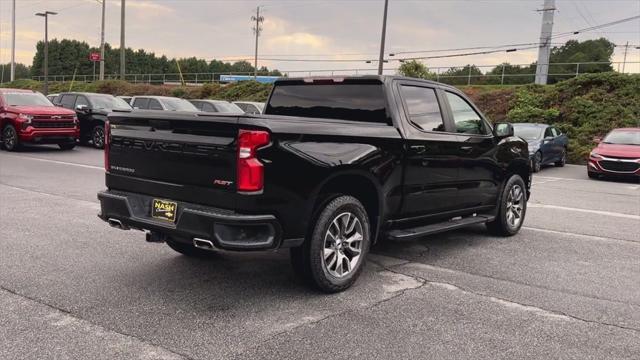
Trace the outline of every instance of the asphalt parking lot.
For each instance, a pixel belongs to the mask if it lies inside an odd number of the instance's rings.
[[[31,148],[18,153],[0,152],[0,358],[116,359],[295,358],[315,359],[464,358],[507,359],[523,358],[640,359],[640,185],[636,183],[589,180],[584,166],[551,167],[534,176],[533,192],[523,230],[513,238],[490,237],[481,226],[405,243],[386,243],[375,248],[362,277],[350,291],[330,296],[311,291],[295,279],[286,251],[255,254],[224,253],[211,260],[190,259],[174,252],[165,245],[145,243],[142,232],[114,230],[98,219],[96,192],[104,187],[101,151],[83,147],[66,152],[53,147]]]

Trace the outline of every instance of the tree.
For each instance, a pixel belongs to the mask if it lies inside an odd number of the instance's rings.
[[[554,47],[551,49],[549,74],[556,74],[549,76],[549,83],[554,83],[574,76],[577,70],[580,73],[595,73],[613,71],[611,64],[611,60],[614,50],[615,44],[604,38],[593,40],[588,40],[581,42],[574,40],[570,40],[560,47]],[[572,63],[585,63],[587,62],[599,62],[603,64],[581,64],[577,69],[577,65]],[[552,65],[552,64],[563,63],[567,65]]]
[[[469,83],[476,84],[482,81],[482,73],[478,67],[474,65],[466,65],[463,67],[457,67],[451,68],[439,75],[439,79],[441,82],[453,85],[465,85]]]
[[[406,61],[401,64],[398,70],[398,73],[403,76],[424,79],[435,79],[435,74],[430,72],[426,66],[422,63],[415,60]]]
[[[22,79],[26,79],[30,78],[30,68],[26,65],[19,63],[15,63],[15,80]],[[10,62],[5,64],[0,64],[0,83],[9,82],[10,80]]]
[[[535,76],[535,65],[530,65],[524,66],[514,65],[507,63],[500,64],[487,73],[485,83],[488,84],[528,84],[534,82]],[[504,81],[502,76],[504,73]]]

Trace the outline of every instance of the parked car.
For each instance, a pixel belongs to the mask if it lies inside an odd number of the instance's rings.
[[[263,112],[265,105],[264,103],[259,102],[237,101],[236,101],[232,103],[234,104],[241,108],[245,113],[252,114],[260,114]]]
[[[123,100],[128,104],[131,104],[131,101],[132,97],[130,96],[116,96],[119,98]]]
[[[100,149],[104,147],[104,128],[107,114],[113,111],[128,111],[132,109],[124,100],[117,98],[109,94],[105,94],[82,92],[66,92],[59,95],[56,99],[56,105],[75,111],[80,123],[80,142],[86,144],[91,142],[94,147]]]
[[[640,179],[640,128],[619,128],[611,131],[602,140],[596,139],[597,145],[591,152],[589,156],[589,161],[587,167],[589,178],[610,177],[622,177]]]
[[[130,101],[131,106],[135,109],[146,110],[182,111],[193,112],[198,112],[198,109],[188,101],[177,97],[155,96],[133,96]]]
[[[568,137],[552,125],[533,123],[515,123],[513,126],[515,135],[524,139],[528,144],[528,149],[530,156],[530,161],[533,172],[539,172],[543,165],[552,164],[559,167],[565,166],[568,144]]]
[[[263,116],[200,113],[196,118],[186,113],[110,113],[108,145],[105,149],[106,189],[98,194],[101,205],[100,218],[119,229],[146,229],[148,242],[164,242],[175,251],[190,256],[207,256],[217,249],[246,251],[290,248],[292,264],[299,274],[323,291],[334,292],[347,289],[358,278],[370,247],[380,238],[403,241],[475,224],[484,224],[494,233],[508,237],[518,232],[523,223],[530,191],[531,177],[526,141],[514,136],[511,124],[499,123],[493,129],[480,112],[463,93],[454,87],[429,81],[389,76],[366,76],[335,79],[283,79],[275,82]]]
[[[206,112],[210,112],[240,114],[245,113],[241,108],[234,104],[223,100],[211,100],[207,99],[201,100],[189,100],[198,110]]]
[[[0,124],[2,144],[5,150],[12,151],[19,149],[22,143],[49,144],[57,144],[62,150],[69,150],[74,148],[79,135],[78,120],[74,112],[56,107],[41,93],[30,90],[6,89],[0,89]]]
[[[55,99],[60,95],[58,94],[50,94],[46,95],[47,99],[53,103],[55,104]]]

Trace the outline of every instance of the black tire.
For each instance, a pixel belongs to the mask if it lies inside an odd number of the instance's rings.
[[[216,252],[207,250],[200,249],[195,247],[191,244],[179,242],[170,238],[166,239],[166,244],[172,249],[177,252],[189,257],[202,258],[211,258],[216,256]]]
[[[590,171],[588,171],[588,177],[591,179],[598,179],[601,177],[598,174]]]
[[[18,134],[14,126],[9,124],[3,128],[2,133],[3,146],[5,150],[10,151],[16,151],[20,149],[21,145],[18,136]]]
[[[76,144],[75,142],[71,143],[62,143],[58,144],[61,150],[71,150],[75,148]]]
[[[105,136],[104,135],[104,124],[100,124],[96,125],[92,128],[91,137],[92,142],[94,147],[98,149],[103,149],[104,147]]]
[[[369,218],[365,209],[358,199],[351,196],[339,196],[329,202],[319,213],[313,225],[313,230],[307,238],[303,246],[290,249],[291,262],[295,271],[317,289],[327,293],[334,293],[346,290],[353,285],[362,272],[371,241],[371,234]],[[356,233],[361,236],[361,240],[352,240],[359,252],[353,252],[350,239],[356,239]],[[329,235],[332,230],[338,230],[337,236]],[[335,242],[326,240],[331,238],[339,238]],[[334,252],[327,256],[327,251]],[[342,275],[334,275],[342,271]],[[349,226],[351,219],[353,226]],[[345,273],[345,268],[349,269]]]
[[[511,236],[516,234],[521,228],[525,218],[527,206],[526,189],[523,179],[518,175],[512,175],[507,181],[504,187],[500,200],[500,206],[495,220],[491,222],[486,223],[487,228],[492,234],[503,236]],[[510,200],[510,196],[517,186],[521,190],[522,201],[517,203],[517,207],[520,208],[520,215],[516,224],[515,224],[510,220],[509,213],[514,216],[516,203]]]
[[[564,167],[566,163],[566,155],[567,157],[566,149],[563,149],[562,154],[560,160],[557,161],[553,164],[557,167]]]
[[[542,156],[541,152],[537,151],[534,155],[533,159],[532,160],[532,172],[536,173],[540,171],[541,170],[542,162]]]

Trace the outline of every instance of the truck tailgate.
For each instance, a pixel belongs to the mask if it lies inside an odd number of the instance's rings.
[[[236,179],[236,141],[238,130],[237,117],[229,116],[204,116],[200,115],[178,116],[174,119],[164,116],[156,118],[149,116],[130,118],[120,114],[110,117],[110,134],[107,171],[114,174],[177,184],[223,189],[233,192]]]

